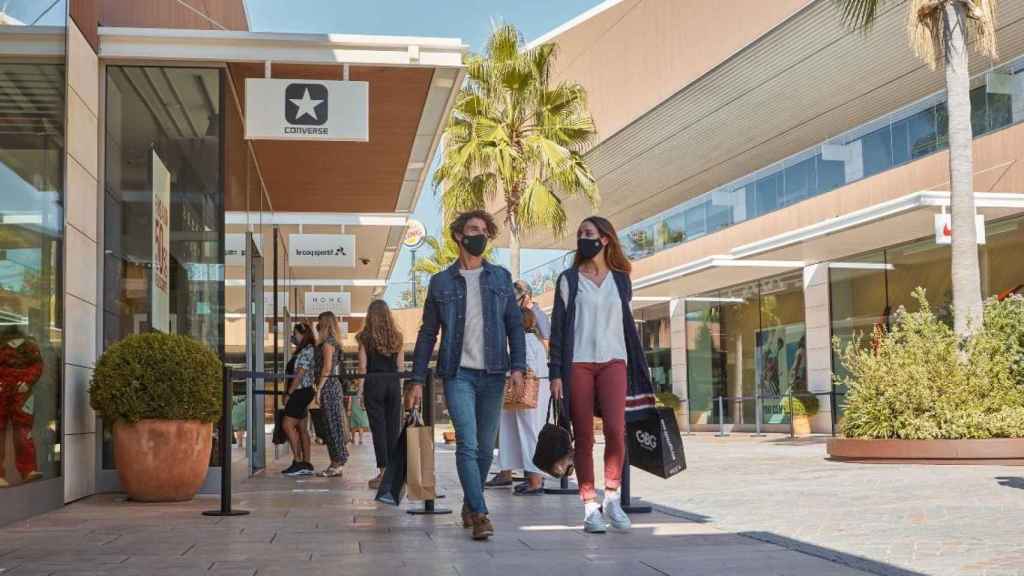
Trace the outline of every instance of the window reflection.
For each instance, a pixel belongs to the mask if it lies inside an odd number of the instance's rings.
[[[63,321],[62,296],[64,116],[64,66],[55,64],[0,64],[0,243],[0,488],[60,475],[60,399],[62,376],[62,335]]]

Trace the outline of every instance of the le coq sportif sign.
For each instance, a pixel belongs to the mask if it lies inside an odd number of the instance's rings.
[[[311,234],[292,234],[288,236],[289,254],[289,265],[303,267],[333,267],[350,268],[354,267],[355,257],[355,237],[351,235]]]
[[[245,92],[245,138],[260,140],[309,140],[369,142],[369,83],[360,81],[332,81],[247,78]]]

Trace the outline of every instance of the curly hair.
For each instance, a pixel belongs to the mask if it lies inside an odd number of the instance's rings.
[[[357,335],[357,341],[366,349],[376,351],[382,354],[396,354],[401,352],[404,344],[403,335],[397,327],[389,307],[385,301],[379,299],[372,301],[368,308],[363,328]]]
[[[457,234],[461,235],[469,221],[473,219],[481,219],[484,223],[488,239],[493,240],[498,234],[499,230],[493,216],[485,210],[474,210],[472,211],[464,212],[457,215],[448,226],[448,231],[451,239],[458,243]]]

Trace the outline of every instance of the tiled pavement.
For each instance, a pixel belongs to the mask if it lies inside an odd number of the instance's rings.
[[[250,516],[223,519],[202,517],[200,511],[216,507],[216,499],[203,497],[186,504],[142,505],[105,494],[0,530],[0,575],[113,575],[213,574],[230,575],[453,575],[528,574],[559,575],[796,575],[821,576],[933,573],[962,574],[1024,574],[1016,533],[1003,533],[980,553],[971,551],[987,538],[984,530],[968,535],[960,529],[978,502],[977,485],[955,484],[966,475],[915,471],[907,468],[852,467],[823,462],[821,445],[794,446],[787,442],[686,438],[691,469],[668,482],[636,473],[635,492],[649,497],[658,509],[652,514],[635,516],[633,532],[595,536],[580,533],[581,505],[574,496],[513,497],[506,489],[488,493],[498,534],[488,543],[471,542],[456,515],[425,517],[374,503],[365,487],[373,457],[369,446],[358,447],[344,479],[284,479],[273,473],[246,481],[236,493],[235,506],[253,511]],[[1004,519],[1019,518],[1024,491],[1002,486],[1004,497],[983,509],[985,522],[1002,531]],[[439,480],[450,496],[438,503],[457,509],[461,505],[451,449],[441,448],[438,457]],[[933,542],[914,539],[922,525],[957,546],[938,548],[918,545],[909,559],[894,552],[902,542]],[[923,503],[930,495],[915,492],[915,484],[934,490],[942,486],[950,495],[935,508]],[[988,473],[1009,476],[1003,468]]]

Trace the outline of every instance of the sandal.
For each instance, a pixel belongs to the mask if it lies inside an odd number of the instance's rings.
[[[528,482],[524,482],[514,487],[513,494],[517,496],[529,496],[540,495],[544,493],[544,488],[543,484],[536,488],[531,488]]]
[[[338,467],[336,468],[330,466],[318,474],[318,476],[323,477],[332,478],[337,477],[341,477],[343,473],[343,467]]]

